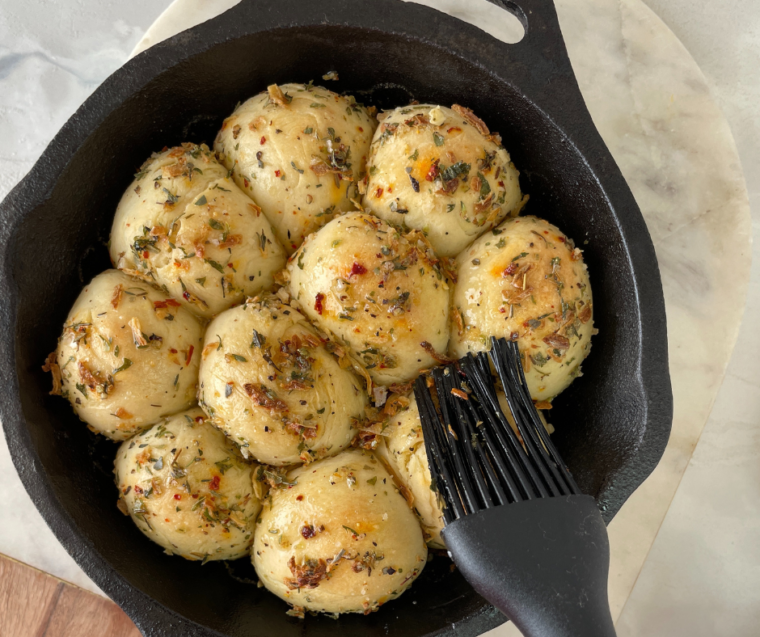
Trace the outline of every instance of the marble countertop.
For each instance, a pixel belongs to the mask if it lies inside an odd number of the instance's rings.
[[[760,6],[756,2],[717,0],[707,8],[693,0],[559,0],[557,4],[570,55],[592,116],[629,182],[646,217],[657,250],[665,284],[676,413],[673,436],[662,465],[623,509],[610,528],[613,551],[610,593],[620,635],[755,635],[760,612],[757,538],[760,522],[756,457],[760,451],[760,366],[753,337],[760,298],[760,269],[756,258],[749,280],[749,214],[739,157],[748,183],[755,235],[760,224],[760,127],[756,116],[760,87],[756,71],[760,57]],[[135,45],[142,47],[233,4],[235,0],[177,0],[153,29],[147,30],[169,1],[134,0],[130,3],[82,1],[73,5],[29,0],[22,5],[0,0],[0,130],[6,143],[0,153],[0,198],[24,175],[56,131],[99,82],[122,63]],[[4,442],[0,443],[0,492],[10,513],[0,529],[0,551],[90,589],[97,590],[55,540],[21,487]],[[496,36],[510,38],[508,22],[499,23],[496,6],[474,0],[431,0],[424,2],[479,23]],[[747,317],[738,333],[748,283]],[[728,361],[738,331],[737,348]],[[507,627],[493,634],[511,634]]]

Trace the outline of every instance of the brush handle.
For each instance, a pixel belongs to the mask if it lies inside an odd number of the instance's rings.
[[[452,522],[443,529],[443,538],[454,561],[465,577],[479,593],[511,619],[526,637],[616,637],[610,612],[607,593],[609,561],[609,545],[606,528],[593,497],[577,495],[532,500],[490,508]]]

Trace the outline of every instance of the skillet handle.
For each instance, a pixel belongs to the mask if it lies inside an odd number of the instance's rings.
[[[508,45],[517,49],[531,49],[533,54],[539,53],[546,61],[558,65],[558,71],[572,73],[572,69],[565,45],[557,14],[555,2],[551,0],[487,0],[491,3],[515,16],[522,25],[525,31],[523,39],[516,43]]]
[[[596,132],[573,70],[562,33],[554,0],[487,0],[493,4],[515,16],[523,26],[526,34],[518,43],[504,44],[504,62],[508,67],[509,76],[522,92],[546,107],[552,114],[552,119],[567,131],[589,127]]]

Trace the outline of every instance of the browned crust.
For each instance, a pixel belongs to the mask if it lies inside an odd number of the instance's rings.
[[[51,372],[53,385],[50,395],[61,395],[62,391],[62,375],[60,367],[57,362],[57,354],[55,351],[48,355],[42,368],[43,372]]]
[[[288,411],[288,405],[281,400],[269,389],[262,385],[258,384],[246,383],[244,386],[245,391],[255,404],[276,413],[284,413]]]
[[[304,564],[296,564],[294,556],[287,562],[293,578],[286,578],[285,583],[288,588],[292,590],[301,589],[312,589],[317,588],[322,581],[328,577],[328,563],[323,559],[316,560],[310,559],[306,560]]]
[[[112,297],[111,303],[114,309],[118,309],[122,297],[123,291],[123,285],[119,284],[115,286]]]
[[[476,116],[472,110],[458,104],[454,104],[451,109],[464,118],[479,131],[482,135],[486,136],[490,135],[490,130],[483,120]]]
[[[430,343],[426,341],[420,342],[420,345],[435,361],[441,364],[448,364],[454,362],[454,360],[442,354],[438,353]]]
[[[285,95],[281,89],[277,84],[272,84],[267,87],[267,91],[270,101],[280,106],[285,106],[289,103]]]

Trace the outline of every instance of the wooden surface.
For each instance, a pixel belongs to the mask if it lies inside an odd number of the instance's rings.
[[[140,632],[118,606],[109,600],[93,594],[4,556],[0,554],[0,637],[140,637]]]

